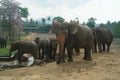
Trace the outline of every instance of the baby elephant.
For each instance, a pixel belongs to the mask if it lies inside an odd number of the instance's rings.
[[[57,47],[57,39],[55,38],[50,38],[50,58],[54,60],[55,60],[56,53]]]
[[[49,55],[50,51],[50,40],[46,38],[41,38],[37,37],[33,40],[38,44],[39,48],[39,57],[40,59],[44,59],[48,61],[49,61],[50,57],[50,53]]]

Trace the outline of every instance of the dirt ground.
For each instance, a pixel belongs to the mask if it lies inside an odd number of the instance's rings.
[[[75,62],[69,62],[63,63],[59,65],[56,64],[56,62],[46,63],[43,64],[30,67],[26,67],[18,68],[2,71],[0,71],[0,80],[120,80],[120,39],[116,38],[115,38],[111,46],[110,51],[111,52],[96,53],[92,53],[92,61],[85,61],[82,59],[84,54],[84,50],[81,49],[81,53],[80,55],[76,55],[73,57],[74,61]]]

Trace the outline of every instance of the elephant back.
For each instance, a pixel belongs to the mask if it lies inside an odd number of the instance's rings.
[[[47,38],[41,38],[39,41],[39,45],[40,47],[44,47],[48,46],[48,48],[50,44],[50,40]]]
[[[96,27],[98,28],[94,28],[95,32],[96,32],[97,38],[100,42],[110,44],[111,43],[113,39],[113,35],[111,31],[109,29],[101,27]]]

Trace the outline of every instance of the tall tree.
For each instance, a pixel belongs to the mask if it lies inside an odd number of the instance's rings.
[[[61,23],[62,23],[66,20],[65,19],[59,16],[56,17],[52,20],[56,20]]]
[[[0,0],[0,16],[1,20],[0,18],[1,21],[0,22],[4,22],[1,24],[3,24],[2,27],[6,27],[5,26],[9,28],[7,34],[8,32],[9,38],[11,40],[13,35],[15,32],[18,33],[20,32],[20,27],[21,29],[22,25],[23,22],[21,18],[21,14],[19,10],[19,5],[20,5],[17,1],[13,0]],[[5,22],[10,24],[8,25],[4,25],[3,23],[6,23]]]
[[[115,29],[115,35],[116,37],[120,37],[120,21],[116,24]]]
[[[29,14],[28,9],[29,8],[25,8],[19,7],[19,11],[21,12],[21,16],[24,18],[27,18]]]
[[[89,28],[94,28],[96,23],[95,22],[96,18],[91,17],[91,18],[88,19],[87,26],[91,27]]]
[[[51,21],[51,17],[50,16],[46,19],[49,21]]]
[[[42,26],[45,27],[46,20],[44,19],[46,18],[42,18]]]

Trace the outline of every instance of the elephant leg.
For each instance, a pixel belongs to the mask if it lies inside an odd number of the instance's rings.
[[[85,53],[83,59],[89,61],[91,60],[91,49],[87,48],[89,49],[85,48]]]
[[[50,51],[49,53],[50,59],[53,59],[53,51]]]
[[[50,61],[50,56],[49,52],[46,51],[45,53],[46,55],[46,61]]]
[[[103,51],[105,51],[105,44],[102,44],[103,48]]]
[[[65,54],[63,53],[59,53],[58,58],[56,62],[58,63],[56,64],[63,63],[65,62]]]
[[[97,52],[97,43],[95,41],[94,44],[93,48],[94,52]]]
[[[98,44],[99,52],[102,52],[101,45],[101,43],[99,41]]]
[[[63,46],[64,47],[59,47],[59,52],[60,50],[57,61],[56,62],[58,65],[60,63],[64,63],[65,61],[65,47]]]
[[[53,52],[53,58],[55,61],[56,51],[57,50],[56,48]]]
[[[97,38],[95,38],[94,41],[94,51],[97,52]]]
[[[21,64],[22,62],[21,57],[22,59],[22,55],[23,56],[21,52],[18,51],[18,59],[19,61],[17,62]]]
[[[42,50],[41,59],[45,59],[44,58],[45,53],[44,50]]]
[[[109,52],[110,44],[107,44],[107,52]]]
[[[41,58],[41,49],[39,49],[38,57]]]
[[[80,51],[79,48],[75,48],[75,53],[76,51],[77,55],[80,55]]]
[[[36,60],[37,58],[37,51],[34,51],[30,54],[33,55]]]
[[[68,56],[68,62],[73,62],[73,57],[72,59],[73,52],[73,48],[67,48]]]

